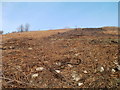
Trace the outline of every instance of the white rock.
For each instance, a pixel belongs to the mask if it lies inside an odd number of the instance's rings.
[[[56,65],[61,66],[61,62],[57,62]]]
[[[68,64],[69,67],[74,67],[70,64]]]
[[[87,73],[88,73],[86,70],[82,72]]]
[[[75,81],[79,81],[81,78],[78,76],[74,78]]]
[[[33,73],[32,78],[34,78],[38,77],[38,73],[34,74]]]
[[[104,68],[102,66],[100,69],[100,72],[103,72],[104,70]]]
[[[36,71],[41,71],[45,68],[41,67],[38,67],[37,66]]]
[[[78,53],[76,54],[74,55],[77,56],[80,54]]]
[[[118,62],[116,61],[114,61],[114,64],[118,65]]]
[[[32,79],[31,81],[30,79],[30,83],[33,83]]]
[[[74,50],[77,50],[75,47]]]
[[[60,70],[54,70],[58,73],[60,73]]]
[[[11,46],[8,48],[12,49],[15,47]]]
[[[32,48],[28,48],[28,50],[32,50]]]
[[[21,66],[16,66],[16,70],[17,69],[21,71],[21,69],[22,71]]]
[[[73,80],[78,81],[82,78],[81,77],[75,73],[73,73],[72,76]]]
[[[113,70],[112,68],[112,72],[115,72],[114,68]]]
[[[79,86],[83,85],[83,83],[78,83],[78,87]]]
[[[120,70],[120,65],[117,65],[117,69]]]
[[[95,61],[98,61],[98,59],[95,59]]]
[[[91,54],[92,54],[92,52],[88,52]]]

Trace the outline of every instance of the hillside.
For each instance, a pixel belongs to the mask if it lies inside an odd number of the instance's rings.
[[[2,51],[2,59],[3,67],[2,84],[4,88],[14,87],[22,88],[20,87],[29,88],[95,88],[93,87],[100,88],[120,88],[120,62],[118,57],[119,53],[118,40],[118,28],[114,27],[103,27],[101,28],[88,28],[66,29],[53,30],[45,31],[36,31],[28,32],[16,33],[12,33],[4,35],[2,35],[3,39],[3,45],[0,47]]]

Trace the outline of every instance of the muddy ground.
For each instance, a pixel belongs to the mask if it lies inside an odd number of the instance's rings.
[[[103,27],[105,28],[84,28],[70,29],[56,30],[42,31],[26,32],[18,33],[14,33],[3,35],[3,40],[2,45],[0,49],[2,50],[2,69],[3,73],[1,79],[2,77],[2,84],[3,88],[58,88],[120,88],[120,61],[118,55],[120,54],[118,44],[119,44],[118,40],[118,32],[117,28],[107,27]]]

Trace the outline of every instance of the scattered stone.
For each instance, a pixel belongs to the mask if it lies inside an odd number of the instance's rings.
[[[81,79],[78,75],[77,77],[74,77],[75,82],[76,81],[79,81]]]
[[[78,49],[74,48],[72,49],[76,50]]]
[[[120,65],[117,65],[117,68],[120,72]]]
[[[80,54],[78,53],[76,54],[74,55],[77,56]]]
[[[104,68],[102,67],[100,67],[100,72],[103,72],[104,70]]]
[[[21,70],[21,66],[16,66],[16,70],[17,68],[20,72]]]
[[[82,72],[87,73],[88,73],[86,70]]]
[[[98,61],[98,59],[95,59],[95,61]]]
[[[56,65],[61,66],[61,62],[56,62]]]
[[[118,65],[118,62],[116,61],[114,61],[114,64]]]
[[[32,48],[28,48],[28,50],[32,50]]]
[[[32,78],[34,78],[38,77],[38,73],[34,74],[33,73]]]
[[[98,66],[97,71],[102,72],[104,71],[104,67]]]
[[[81,79],[81,76],[79,75],[74,71],[72,74],[73,80],[78,81]]]
[[[114,69],[112,69],[112,72],[116,72],[116,70]]]
[[[76,51],[77,49],[76,48],[72,48],[72,49],[69,50],[71,51]]]
[[[32,79],[31,81],[30,79],[30,83],[33,83]]]
[[[82,86],[84,84],[82,83],[78,83],[78,86]]]
[[[38,67],[37,66],[36,71],[41,71],[45,68],[41,67]]]
[[[60,73],[60,70],[54,70],[58,73]]]
[[[73,66],[70,64],[67,65],[72,68]]]
[[[14,49],[14,46],[10,46],[9,49]]]

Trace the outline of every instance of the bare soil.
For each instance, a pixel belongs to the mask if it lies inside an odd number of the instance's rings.
[[[3,39],[2,45],[0,49],[2,50],[2,69],[3,73],[1,79],[2,77],[2,84],[3,88],[58,88],[120,88],[120,61],[118,55],[120,54],[118,44],[119,44],[118,40],[118,28],[114,27],[105,27],[101,28],[84,28],[70,29],[66,29],[43,31],[37,31],[18,33],[12,33],[4,35],[2,35]]]

